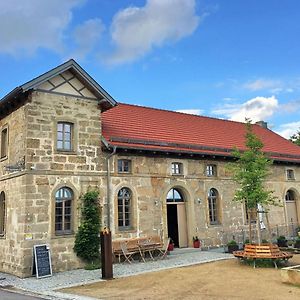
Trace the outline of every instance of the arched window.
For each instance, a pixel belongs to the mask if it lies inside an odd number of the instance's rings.
[[[213,188],[209,190],[208,195],[208,202],[209,214],[209,218],[210,224],[214,225],[220,223],[219,216],[219,195],[217,190]]]
[[[5,230],[6,208],[5,197],[5,193],[2,191],[0,194],[0,237],[3,237],[5,234]]]
[[[119,230],[126,230],[131,228],[132,226],[132,193],[130,189],[127,188],[123,188],[119,190],[118,195],[118,226]]]
[[[285,196],[285,201],[289,202],[290,201],[294,201],[296,200],[296,196],[294,191],[292,190],[288,190]]]
[[[168,192],[167,197],[167,202],[184,202],[184,199],[181,194],[177,189],[172,189]]]
[[[58,189],[55,195],[55,234],[57,235],[68,234],[72,233],[72,209],[74,196],[73,195],[73,191],[69,188],[65,187]]]
[[[297,191],[290,189],[286,192],[285,197],[285,202],[287,218],[287,221],[290,226],[289,225],[291,232],[293,229],[294,228],[299,226],[298,210],[299,212],[299,204],[297,204],[298,200],[297,202],[298,198]],[[293,234],[295,233],[290,232]]]

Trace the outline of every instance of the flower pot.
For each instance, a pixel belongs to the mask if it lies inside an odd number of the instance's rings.
[[[233,253],[233,251],[238,251],[239,250],[239,246],[237,245],[228,245],[228,253]]]
[[[278,247],[288,247],[287,242],[287,240],[277,240],[277,243]]]
[[[174,245],[175,244],[171,243],[168,245],[168,249],[167,250],[169,251],[173,251],[174,249]]]
[[[200,248],[200,240],[195,240],[197,241],[193,241],[193,247],[196,248]]]
[[[294,248],[298,248],[299,250],[300,246],[300,241],[297,240],[294,245]]]

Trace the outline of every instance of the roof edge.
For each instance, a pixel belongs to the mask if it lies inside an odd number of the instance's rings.
[[[102,99],[105,99],[108,104],[109,104],[110,108],[117,105],[117,101],[113,99],[113,97],[107,92],[87,73],[74,59],[71,59],[66,62],[50,70],[18,87],[14,89],[6,95],[0,100],[0,105],[5,102],[12,99],[18,95],[16,94],[21,94],[26,92],[37,87],[37,86],[61,73],[70,69],[74,70],[81,79],[85,81],[94,91],[102,96]]]

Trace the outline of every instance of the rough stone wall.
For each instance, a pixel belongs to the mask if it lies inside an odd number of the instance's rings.
[[[26,215],[25,210],[26,192],[25,194],[26,184],[24,180],[24,177],[21,173],[20,176],[6,176],[6,179],[0,178],[0,191],[5,191],[6,209],[6,235],[0,238],[0,271],[11,273],[21,276],[24,264],[24,254],[22,244],[24,241],[24,226]]]
[[[23,259],[23,250],[21,246],[23,239],[25,212],[25,191],[24,172],[21,167],[19,172],[8,172],[6,166],[15,166],[24,160],[25,152],[26,119],[25,112],[25,108],[22,107],[0,120],[0,130],[7,127],[8,129],[8,153],[7,157],[0,159],[0,192],[5,192],[6,219],[5,226],[5,235],[0,237],[0,270],[6,272],[14,273],[20,276],[22,275]]]
[[[75,233],[79,225],[80,211],[80,196],[89,189],[97,188],[103,185],[101,175],[102,167],[98,158],[101,154],[101,131],[100,112],[97,101],[39,92],[34,92],[27,108],[28,118],[26,145],[27,143],[26,163],[27,173],[26,200],[26,211],[28,218],[24,234],[28,236],[32,235],[32,240],[27,240],[24,246],[28,258],[34,244],[43,243],[49,244],[52,254],[53,272],[77,268],[82,266],[82,262],[78,259],[73,251]],[[73,235],[56,236],[54,231],[55,199],[55,191],[64,186],[70,187],[74,191],[73,214]],[[56,125],[59,120],[74,123],[73,137],[74,149],[71,153],[56,151]],[[26,277],[32,271],[28,260],[25,264]],[[100,191],[100,196],[103,202],[103,191]]]
[[[98,188],[100,192],[101,205],[103,205],[105,195],[101,187],[105,186],[103,175],[103,169],[101,157],[101,128],[100,111],[96,100],[78,98],[70,96],[38,92],[33,92],[26,104],[8,117],[4,122],[9,123],[10,132],[9,159],[13,162],[16,157],[25,156],[25,170],[6,175],[0,177],[0,191],[4,190],[6,194],[7,209],[6,234],[5,238],[0,238],[1,270],[9,273],[13,273],[21,277],[32,276],[32,257],[33,245],[42,244],[49,244],[52,255],[53,272],[77,268],[82,266],[82,262],[78,259],[73,251],[75,236],[80,220],[80,196],[88,190]],[[72,235],[56,236],[54,230],[55,200],[55,192],[66,185],[74,191]],[[74,124],[74,131],[73,141],[75,146],[72,152],[60,152],[56,150],[56,127],[58,121],[70,122]]]
[[[210,160],[182,159],[162,157],[151,157],[126,154],[124,155],[119,154],[114,156],[111,164],[112,174],[112,197],[114,206],[111,212],[111,218],[114,222],[112,228],[115,238],[123,238],[158,234],[166,237],[167,233],[166,198],[168,192],[172,187],[180,190],[184,196],[186,203],[186,211],[188,242],[192,246],[192,236],[198,235],[206,246],[215,246],[224,243],[223,232],[227,236],[243,229],[248,229],[243,205],[232,201],[237,185],[230,178],[230,173],[226,167],[227,161]],[[269,218],[271,226],[286,224],[284,196],[288,188],[293,188],[300,193],[300,168],[296,166],[273,165],[266,184],[274,193],[277,197],[281,206],[270,208]],[[129,187],[133,193],[133,223],[132,230],[124,231],[119,231],[117,224],[117,193],[121,187]],[[218,189],[219,196],[221,225],[210,225],[209,220],[207,194],[210,188]],[[117,159],[130,159],[132,163],[132,172],[128,174],[117,174]],[[182,175],[171,175],[171,162],[182,162],[184,171]],[[217,164],[217,177],[206,177],[205,168],[207,164]],[[296,180],[290,181],[286,179],[286,171],[289,167],[294,169]],[[300,198],[298,204],[300,214]]]
[[[4,175],[8,174],[4,166],[11,165],[15,165],[19,162],[23,160],[25,155],[25,151],[26,121],[25,119],[26,117],[25,107],[23,106],[9,115],[2,119],[0,119],[0,132],[4,128],[8,127],[8,153],[7,157],[0,159],[0,177]]]
[[[34,92],[32,95],[32,100],[27,106],[27,119],[28,123],[27,127],[26,150],[27,148],[26,159],[26,168],[43,171],[69,171],[73,172],[88,171],[101,171],[102,169],[98,159],[101,155],[101,127],[100,112],[97,101],[40,92]],[[74,135],[73,139],[74,145],[74,151],[68,153],[56,150],[56,124],[60,121],[70,122],[74,124]]]

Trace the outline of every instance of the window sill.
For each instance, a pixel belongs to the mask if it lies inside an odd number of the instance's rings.
[[[78,155],[78,154],[77,152],[73,150],[69,151],[65,150],[60,150],[56,149],[54,152],[54,154],[70,155]]]
[[[295,178],[287,178],[287,181],[295,181]]]
[[[184,174],[173,174],[172,172],[171,176],[178,177],[184,177]]]
[[[67,238],[74,238],[75,236],[75,235],[72,231],[72,233],[59,234],[52,236],[52,239],[56,239]]]
[[[117,233],[131,233],[136,232],[136,230],[132,228],[125,229],[121,229],[119,227]]]

